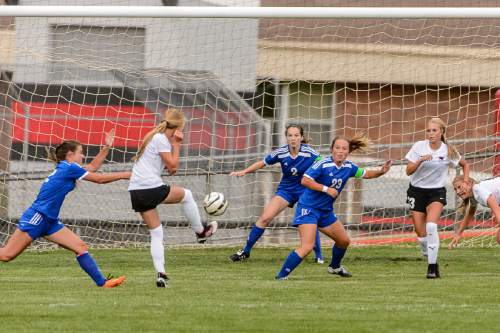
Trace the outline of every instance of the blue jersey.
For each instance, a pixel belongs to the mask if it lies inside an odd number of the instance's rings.
[[[66,161],[60,161],[57,165],[55,170],[45,180],[36,199],[31,206],[31,208],[51,219],[57,220],[60,210],[66,195],[75,188],[76,181],[82,178],[87,174],[87,170],[76,163],[70,163]]]
[[[331,156],[328,156],[317,162],[305,172],[304,177],[308,177],[323,185],[334,188],[338,191],[339,195],[340,194],[349,178],[353,177],[360,178],[364,176],[365,171],[350,161],[346,161],[339,167],[334,163]],[[333,210],[333,203],[336,200],[326,193],[305,188],[306,189],[299,200],[299,204],[310,207],[322,210]]]
[[[303,187],[301,184],[301,180],[304,173],[315,162],[319,155],[313,148],[306,144],[301,144],[298,154],[294,158],[290,154],[289,145],[284,145],[273,151],[264,158],[264,163],[267,165],[272,165],[279,162],[281,164],[282,174],[282,178],[278,187],[278,190],[291,191],[302,191]]]

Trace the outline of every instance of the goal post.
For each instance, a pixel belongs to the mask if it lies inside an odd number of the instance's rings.
[[[113,6],[71,6],[77,1],[67,0],[67,6],[55,6],[56,1],[47,1],[48,6],[32,6],[36,1],[29,0],[17,6],[0,6],[0,170],[0,233],[2,242],[12,231],[22,212],[31,204],[43,180],[54,166],[46,160],[45,148],[73,138],[83,143],[87,157],[94,156],[102,145],[105,131],[116,128],[116,139],[102,171],[129,170],[142,137],[160,120],[162,111],[169,107],[180,108],[187,117],[180,169],[175,176],[164,175],[164,181],[191,189],[199,205],[208,191],[224,192],[230,203],[227,212],[217,219],[221,226],[211,245],[239,246],[275,191],[281,175],[280,168],[270,167],[238,179],[228,175],[263,158],[271,150],[285,143],[284,126],[292,122],[303,126],[312,146],[326,156],[333,136],[365,132],[373,142],[371,153],[351,155],[352,161],[371,169],[389,158],[395,165],[382,179],[350,181],[334,208],[356,244],[391,244],[415,239],[405,200],[407,184],[404,156],[414,142],[425,138],[425,124],[430,117],[441,117],[448,125],[448,137],[472,166],[473,176],[479,180],[491,178],[498,167],[499,119],[497,89],[500,85],[500,8],[482,7],[230,7],[231,1],[216,0],[213,7],[160,6],[161,1],[144,1],[145,6],[122,6],[136,2],[113,0]],[[64,221],[93,246],[148,245],[148,235],[137,214],[132,211],[125,181],[105,185],[97,185],[82,181],[68,197],[60,214]],[[195,244],[195,239],[178,206],[160,206],[161,221],[167,225],[166,242],[171,245]],[[289,208],[275,219],[260,244],[275,245],[298,242],[297,230],[289,227],[294,211]],[[468,244],[491,246],[493,226],[488,210],[479,210],[469,232]],[[448,184],[448,203],[439,224],[445,238],[450,236],[457,221],[455,211],[458,201]]]

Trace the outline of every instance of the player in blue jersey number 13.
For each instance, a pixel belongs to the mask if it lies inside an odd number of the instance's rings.
[[[352,139],[341,137],[334,138],[331,145],[331,155],[317,162],[305,172],[301,183],[307,188],[300,198],[297,206],[293,225],[299,227],[301,245],[290,253],[275,279],[283,280],[287,279],[289,275],[313,249],[317,229],[335,241],[332,251],[332,260],[328,268],[329,273],[345,277],[351,277],[350,273],[340,264],[350,242],[348,234],[333,212],[333,203],[341,192],[350,177],[369,179],[380,177],[390,169],[392,161],[388,161],[378,170],[364,170],[346,159],[349,153],[358,150],[365,150],[368,146],[368,140],[365,136],[357,134]]]
[[[309,146],[304,138],[304,131],[301,125],[287,125],[285,133],[287,144],[280,147],[270,153],[262,160],[255,163],[241,171],[232,172],[230,175],[240,177],[263,168],[267,165],[280,164],[282,172],[282,177],[275,195],[265,207],[257,222],[253,225],[244,248],[238,251],[229,257],[231,261],[240,261],[249,258],[251,249],[257,241],[263,234],[266,228],[273,218],[283,211],[287,207],[293,207],[305,189],[301,184],[301,180],[304,173],[319,157],[319,153]],[[318,232],[314,248],[316,258],[316,262],[322,264],[323,260],[319,235]]]
[[[63,225],[59,217],[61,207],[67,194],[74,189],[77,180],[85,180],[100,184],[108,183],[123,179],[130,179],[131,172],[94,173],[102,164],[106,157],[114,139],[114,130],[106,134],[105,146],[96,156],[91,163],[82,167],[81,164],[84,157],[81,144],[76,141],[65,141],[56,147],[55,151],[49,151],[49,159],[56,163],[56,168],[45,180],[35,201],[22,215],[17,228],[4,247],[0,248],[0,261],[8,262],[14,259],[26,249],[35,239],[42,237],[63,247],[74,252],[77,256],[77,260],[83,270],[93,279],[97,286],[107,288],[113,288],[124,282],[125,276],[107,279],[103,275],[93,258],[88,252],[88,246],[73,232]]]

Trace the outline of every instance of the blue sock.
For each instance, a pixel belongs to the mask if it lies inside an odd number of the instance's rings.
[[[287,276],[301,263],[302,259],[297,253],[296,253],[294,249],[289,255],[286,260],[277,276],[277,278],[282,278]]]
[[[248,237],[246,245],[243,250],[245,253],[250,254],[252,248],[260,237],[261,237],[265,230],[265,228],[261,228],[257,226],[254,224]]]
[[[92,256],[87,252],[86,252],[78,256],[77,255],[77,260],[83,270],[93,279],[97,286],[101,287],[105,284],[106,280],[96,263]]]
[[[318,259],[323,259],[322,251],[321,246],[321,242],[319,230],[317,230],[315,244],[314,249],[315,257]]]
[[[332,249],[332,258],[330,266],[334,268],[339,268],[340,266],[341,261],[345,254],[347,250],[348,249],[344,249],[337,247],[335,244]]]

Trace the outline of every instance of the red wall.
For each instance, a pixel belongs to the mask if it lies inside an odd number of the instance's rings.
[[[101,145],[104,137],[102,133],[116,127],[116,133],[115,146],[137,148],[144,135],[153,128],[155,121],[155,115],[142,106],[85,105],[70,103],[39,103],[35,102],[27,103],[13,102],[14,115],[13,124],[13,142],[20,142],[24,141],[25,123],[25,112],[23,107],[29,109],[29,132],[28,139],[30,143],[39,144],[57,144],[64,140],[76,140],[85,145]],[[229,149],[245,149],[247,145],[246,140],[249,135],[252,146],[255,140],[253,127],[240,124],[239,113],[217,112],[215,137],[216,141],[215,147],[222,150]],[[210,118],[214,111],[208,111],[201,109],[183,110],[190,123],[183,132],[190,150],[205,150],[210,148],[213,136]],[[228,119],[223,119],[224,115]]]

